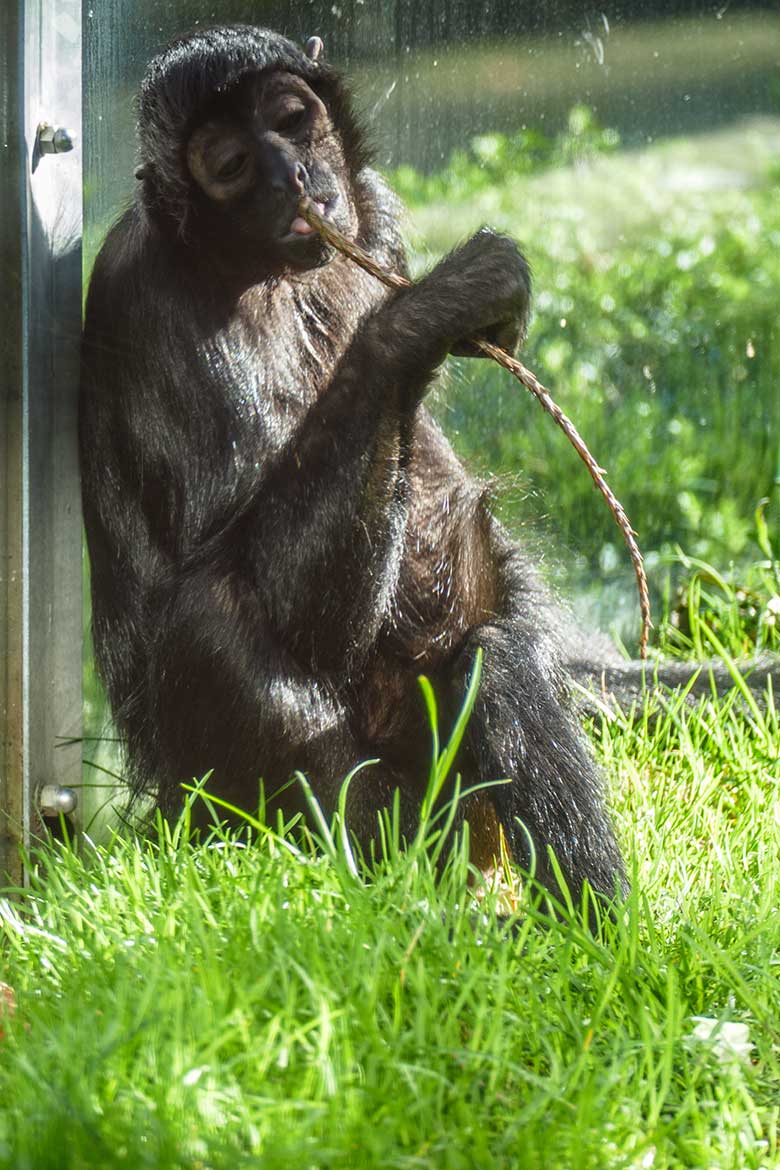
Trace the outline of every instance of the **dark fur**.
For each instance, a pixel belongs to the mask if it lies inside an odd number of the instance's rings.
[[[326,812],[333,810],[342,778],[362,759],[381,759],[352,782],[349,824],[364,843],[376,832],[376,814],[399,788],[405,828],[412,830],[428,770],[430,743],[416,676],[431,677],[443,711],[444,732],[458,710],[477,647],[484,648],[483,681],[458,765],[466,784],[511,777],[489,795],[516,860],[528,865],[531,835],[541,881],[555,885],[545,848],[552,846],[575,896],[584,878],[608,896],[622,880],[621,862],[603,802],[601,782],[575,719],[556,641],[557,618],[531,564],[490,515],[484,489],[467,475],[421,402],[447,352],[479,332],[511,345],[525,328],[530,289],[527,265],[511,239],[481,231],[408,291],[391,294],[352,264],[321,249],[306,267],[282,267],[269,251],[246,245],[255,220],[241,212],[219,218],[195,189],[184,162],[187,138],[213,105],[238,104],[259,71],[281,68],[305,78],[326,103],[337,133],[299,151],[314,185],[339,169],[359,241],[385,264],[405,269],[393,198],[366,163],[346,92],[331,69],[310,62],[291,43],[259,29],[210,30],[179,41],[151,65],[139,103],[143,183],[135,203],[111,231],[95,264],[86,312],[81,423],[84,510],[91,559],[95,650],[137,791],[152,791],[167,812],[181,805],[180,783],[214,768],[211,790],[243,806],[256,807],[259,776],[271,794],[298,768],[306,772]],[[475,832],[490,835],[491,808],[473,801]],[[291,215],[295,195],[267,193],[269,217],[284,199]],[[296,785],[280,798],[287,808],[298,807]]]

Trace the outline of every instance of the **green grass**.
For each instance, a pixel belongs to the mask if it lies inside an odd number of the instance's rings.
[[[3,903],[3,979],[14,987],[18,1006],[0,1047],[0,1165],[22,1170],[102,1168],[375,1167],[422,1168],[561,1167],[752,1168],[780,1166],[777,1132],[780,1076],[780,914],[780,822],[776,792],[780,726],[775,709],[747,711],[733,698],[689,709],[679,700],[596,726],[593,739],[611,782],[611,801],[634,885],[628,905],[594,938],[575,913],[555,921],[521,901],[511,927],[497,918],[493,893],[476,902],[461,847],[438,881],[420,842],[405,854],[388,845],[388,858],[366,882],[337,831],[320,853],[291,847],[275,833],[257,829],[253,845],[218,833],[209,845],[187,843],[186,821],[152,841],[116,840],[106,847],[44,847],[36,856],[31,888],[20,901]],[[730,1060],[693,1034],[696,1016],[747,1027],[748,1053]]]

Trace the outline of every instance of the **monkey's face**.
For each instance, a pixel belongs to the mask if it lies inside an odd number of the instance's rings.
[[[280,71],[244,79],[232,92],[216,100],[206,120],[194,130],[187,144],[186,157],[201,220],[212,245],[227,247],[232,243],[250,251],[246,258],[251,263],[253,253],[263,266],[303,269],[322,265],[333,253],[296,211],[301,195],[309,195],[324,216],[349,237],[357,232],[357,219],[348,168],[339,135],[324,102],[300,76]]]

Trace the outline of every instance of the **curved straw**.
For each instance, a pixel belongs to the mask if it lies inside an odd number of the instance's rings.
[[[518,360],[500,348],[485,340],[476,338],[471,341],[474,346],[512,374],[537,400],[563,431],[585,464],[596,486],[604,498],[615,520],[622,532],[631,558],[637,582],[642,622],[640,641],[640,654],[642,659],[646,659],[649,631],[652,625],[649,594],[642,556],[634,531],[623,507],[607,483],[602,469],[596,462],[576,428],[532,372]],[[412,284],[406,277],[386,270],[358,245],[344,236],[321,216],[309,198],[305,195],[299,202],[298,210],[301,216],[332,246],[386,285],[395,289],[404,289]]]

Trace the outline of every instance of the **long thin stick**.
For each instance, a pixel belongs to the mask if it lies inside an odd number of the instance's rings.
[[[649,631],[652,625],[649,593],[642,555],[633,529],[623,507],[606,481],[604,471],[597,463],[574,425],[531,371],[518,360],[500,348],[485,340],[476,338],[471,341],[473,345],[508,371],[530,392],[564,432],[586,466],[596,486],[604,498],[625,539],[634,569],[638,588],[642,624],[640,640],[640,656],[646,659]],[[399,274],[388,271],[378,264],[368,253],[344,236],[320,215],[309,198],[305,196],[300,200],[298,209],[301,216],[331,245],[383,283],[394,289],[408,288],[412,282]]]

